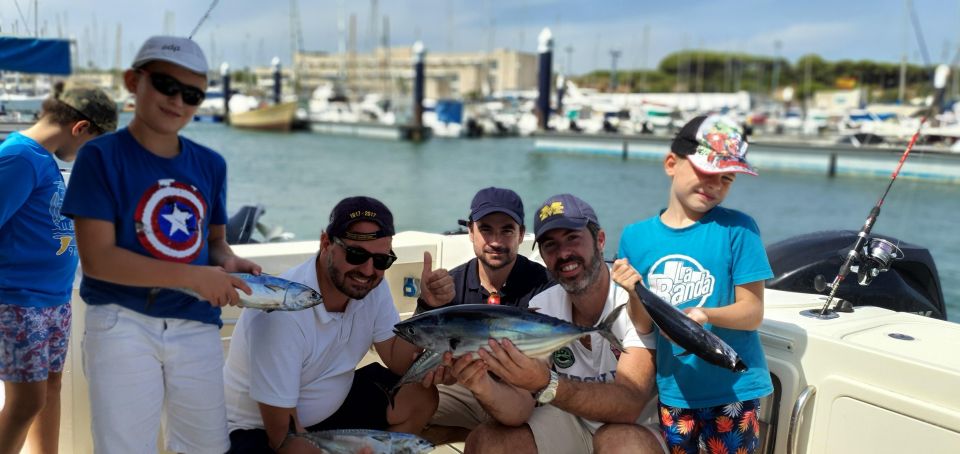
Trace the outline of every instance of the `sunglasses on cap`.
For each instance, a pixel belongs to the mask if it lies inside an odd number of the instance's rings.
[[[378,270],[387,270],[397,260],[397,256],[392,251],[388,254],[378,253],[372,253],[360,247],[346,245],[339,237],[333,237],[333,242],[341,247],[345,250],[347,263],[356,266],[365,264],[371,257],[373,261],[373,267]]]
[[[205,92],[197,87],[184,84],[173,77],[167,74],[148,71],[144,69],[139,69],[143,72],[149,75],[149,78],[154,89],[165,96],[175,96],[179,93],[184,103],[190,106],[197,106],[202,103],[205,98]]]

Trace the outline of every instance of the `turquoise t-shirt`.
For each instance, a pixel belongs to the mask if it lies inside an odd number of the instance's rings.
[[[680,309],[691,307],[720,307],[735,303],[735,286],[768,279],[773,276],[757,226],[752,218],[741,212],[716,206],[693,225],[679,229],[670,228],[661,221],[659,215],[627,226],[622,235],[618,256],[629,260],[652,291]],[[705,327],[734,348],[748,367],[747,371],[738,373],[710,364],[692,354],[681,356],[683,349],[660,335],[657,344],[657,383],[661,402],[670,406],[685,408],[704,408],[763,397],[773,390],[758,332],[720,328],[708,323]]]

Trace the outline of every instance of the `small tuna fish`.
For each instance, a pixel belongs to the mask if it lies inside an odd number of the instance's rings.
[[[331,454],[354,454],[365,448],[370,448],[374,454],[423,454],[431,452],[435,447],[430,442],[412,434],[362,429],[343,429],[302,433],[296,435],[308,440],[321,449]]]
[[[362,429],[346,429],[309,432],[297,432],[295,420],[291,414],[289,419],[287,436],[284,441],[290,438],[303,438],[328,454],[354,454],[368,448],[375,454],[425,454],[431,452],[434,448],[433,444],[417,436],[407,433]]]
[[[249,295],[238,289],[240,300],[238,307],[261,309],[267,312],[276,310],[283,311],[296,311],[306,309],[317,305],[323,302],[322,296],[316,291],[305,285],[278,277],[264,274],[258,276],[244,273],[232,273],[232,275],[243,280],[250,286],[253,293]],[[189,289],[181,288],[174,289],[202,300],[199,294]],[[157,289],[154,289],[147,304],[151,303]]]
[[[401,378],[387,393],[391,408],[395,404],[394,400],[396,395],[402,386],[408,384],[421,382],[428,372],[434,369],[442,363],[442,354],[429,350],[423,350]]]
[[[688,352],[697,356],[709,363],[736,372],[746,371],[748,367],[742,361],[735,350],[713,333],[707,330],[673,305],[668,303],[638,282],[635,289],[651,318],[663,333]]]
[[[488,347],[488,339],[508,339],[521,351],[528,356],[536,358],[545,358],[556,350],[579,338],[594,332],[598,333],[621,351],[625,350],[620,341],[610,330],[626,305],[618,306],[595,327],[584,328],[563,320],[512,306],[477,304],[468,304],[435,309],[410,318],[395,325],[394,332],[402,338],[422,348],[439,353],[450,351],[456,357]]]

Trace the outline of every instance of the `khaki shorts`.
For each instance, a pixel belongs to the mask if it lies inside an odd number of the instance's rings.
[[[535,408],[527,423],[534,436],[538,452],[545,453],[568,454],[593,454],[593,437],[595,429],[591,423],[584,419],[573,415],[551,405],[546,405]],[[654,424],[642,424],[638,426],[649,430],[658,440],[664,453],[668,452],[660,434],[658,426]]]
[[[491,418],[470,391],[461,385],[455,384],[450,386],[438,385],[439,401],[438,408],[430,422],[431,425],[437,425],[459,427],[472,430],[481,424],[491,420]]]

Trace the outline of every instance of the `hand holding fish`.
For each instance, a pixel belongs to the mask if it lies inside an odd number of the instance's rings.
[[[451,367],[451,373],[455,377],[457,382],[462,385],[475,394],[484,394],[492,383],[492,379],[487,372],[488,368],[487,364],[476,355],[472,353],[467,353],[454,361]]]
[[[242,279],[226,272],[221,266],[200,266],[191,272],[192,283],[188,288],[196,293],[199,297],[215,307],[221,307],[229,305],[237,305],[240,299],[238,289],[249,295],[253,293],[247,283]]]
[[[550,376],[549,367],[546,361],[528,357],[523,353],[508,339],[496,340],[491,338],[488,342],[490,352],[482,348],[477,352],[489,370],[513,386],[533,392],[537,392],[547,386]]]
[[[263,272],[261,266],[250,260],[233,255],[224,260],[224,262],[220,264],[224,270],[230,273],[247,273],[258,276]]]
[[[705,311],[698,307],[684,309],[683,311],[689,317],[702,326],[709,323],[709,318]]]
[[[425,373],[421,382],[421,386],[428,387],[440,385],[451,385],[457,383],[457,378],[452,372],[453,361],[451,352],[445,352],[442,356],[441,364],[432,370]]]
[[[428,305],[432,307],[439,307],[447,304],[451,302],[455,295],[455,291],[453,279],[449,274],[447,270],[442,267],[432,271],[432,257],[430,253],[425,251],[423,258],[423,270],[421,276],[421,299]]]

